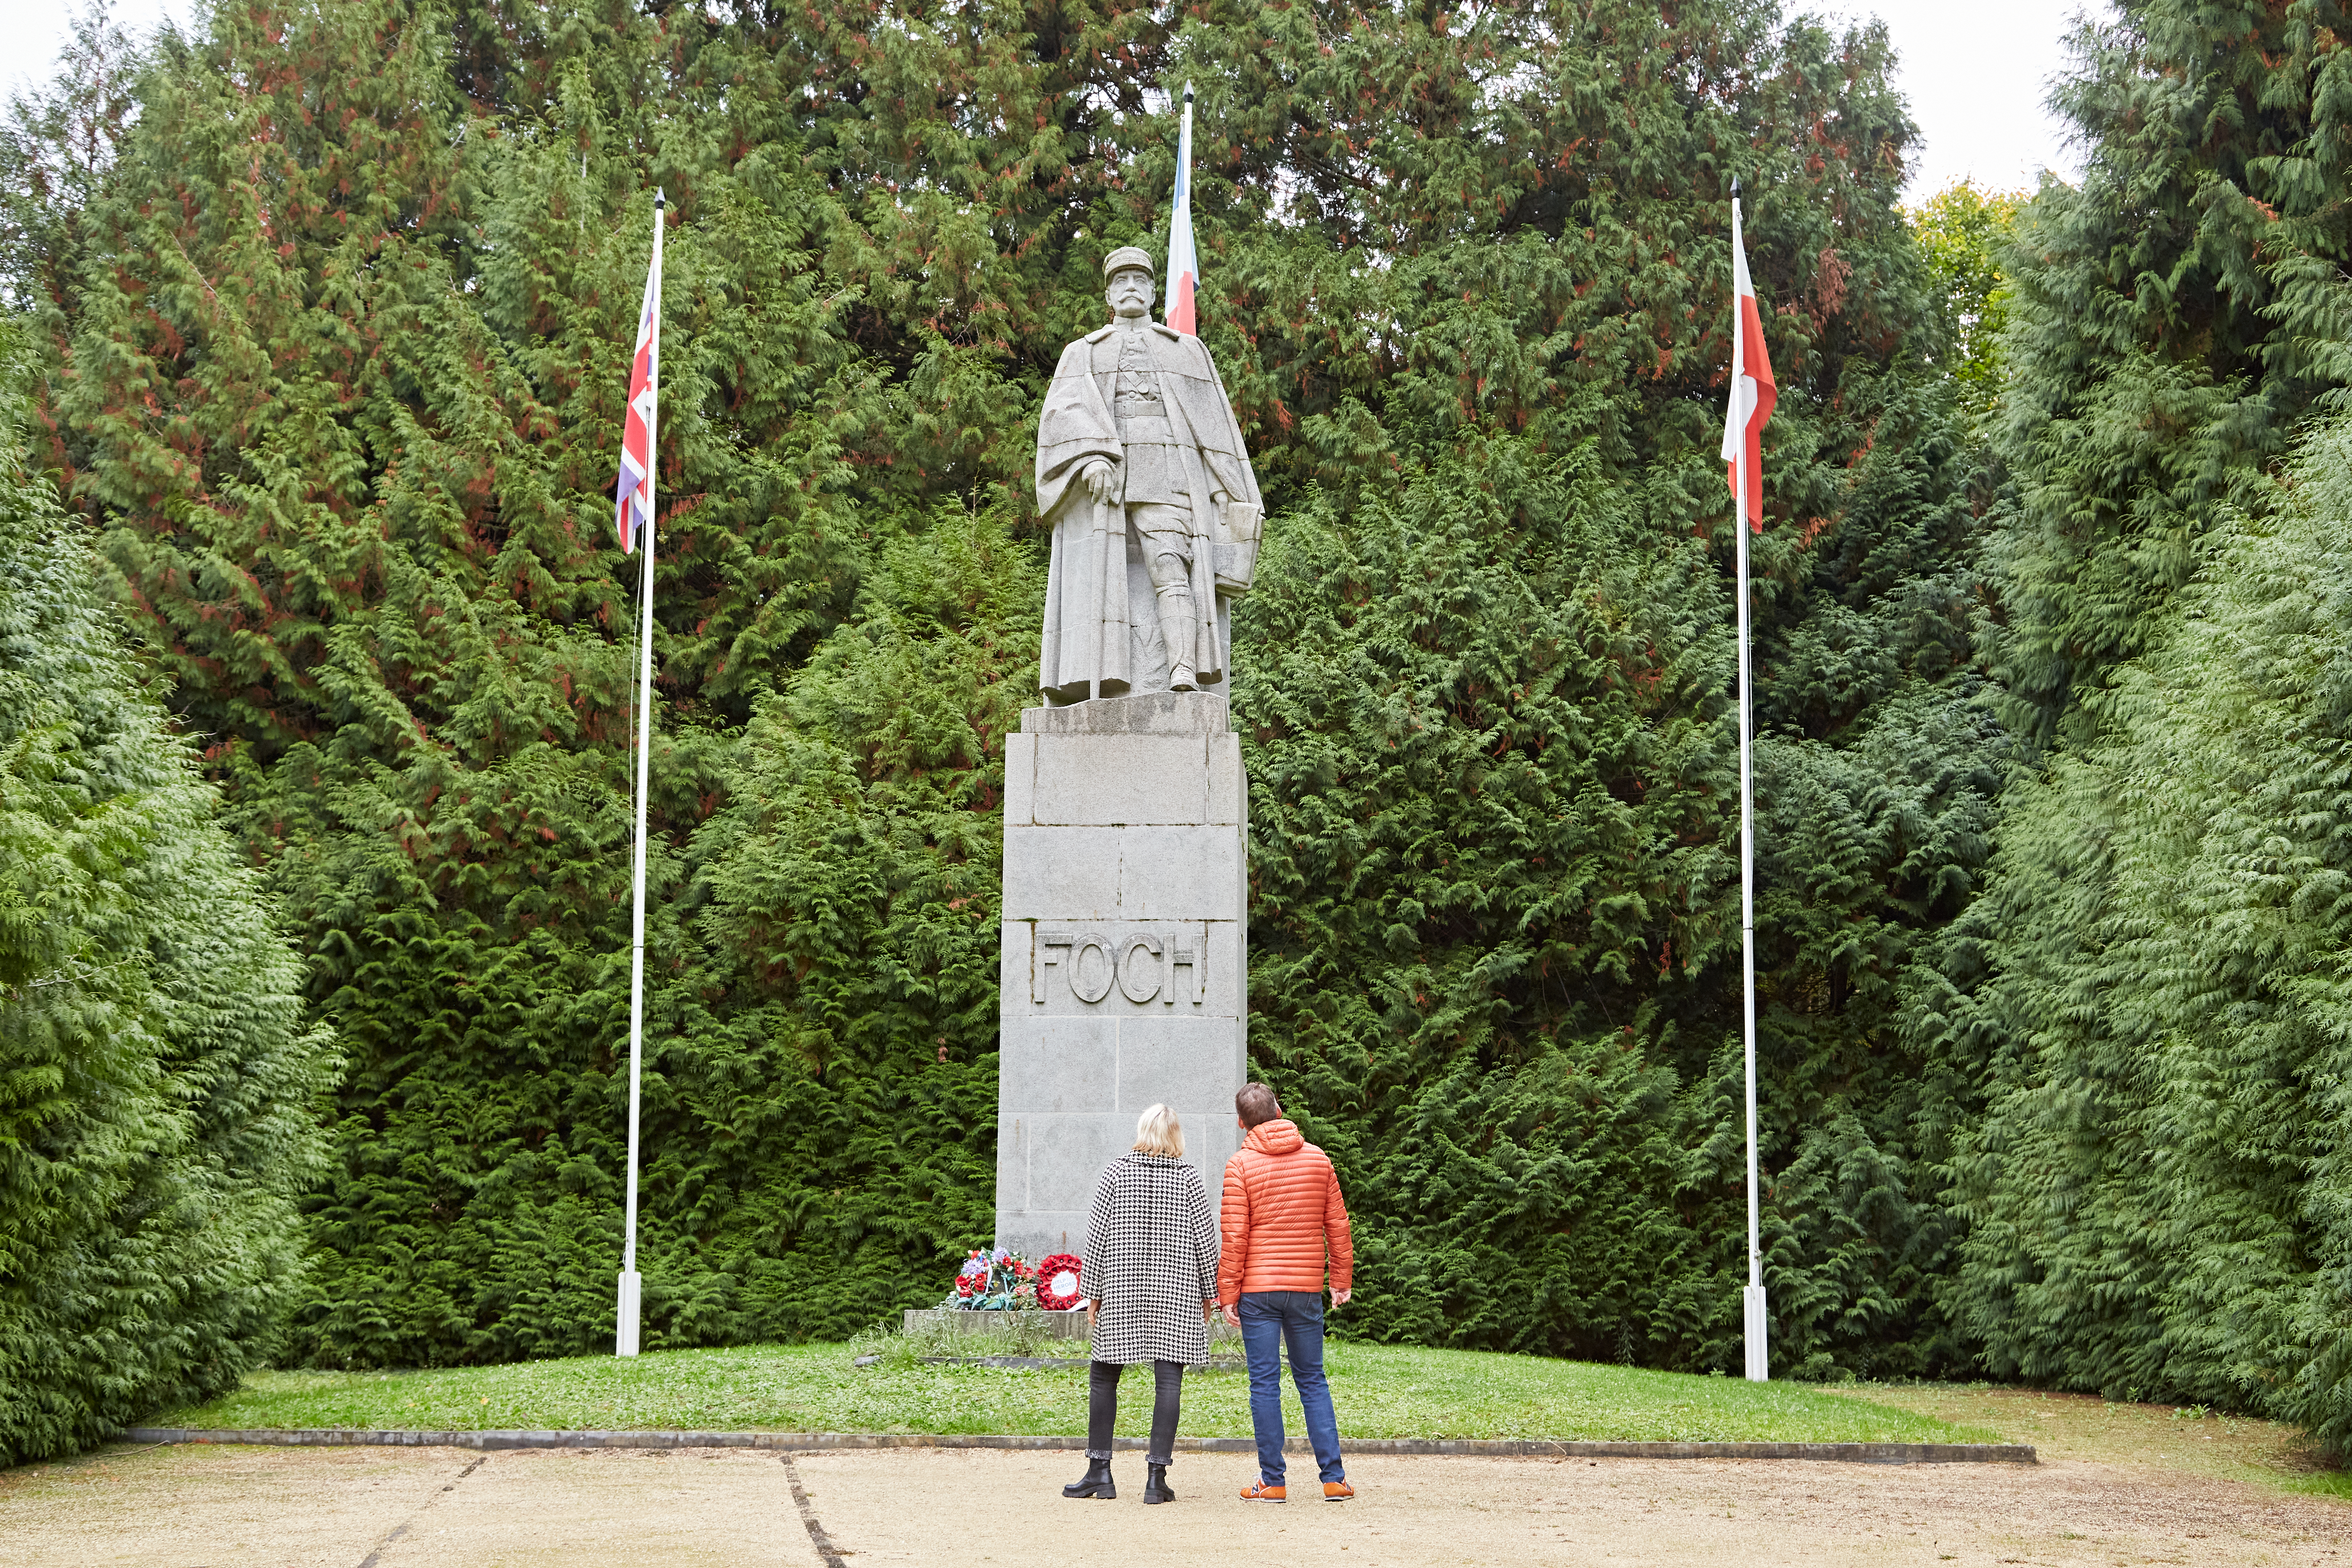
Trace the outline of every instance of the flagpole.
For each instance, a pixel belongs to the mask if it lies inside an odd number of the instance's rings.
[[[1188,80],[1183,89],[1181,117],[1180,133],[1178,200],[1184,208],[1183,219],[1189,229],[1189,180],[1192,149],[1193,106],[1194,94],[1192,85]]]
[[[636,1265],[636,1247],[643,1027],[643,1005],[650,747],[654,718],[652,702],[655,530],[653,526],[658,401],[659,284],[663,234],[663,194],[657,190],[655,200],[652,266],[654,301],[649,376],[645,489],[646,500],[641,553],[640,601],[641,609],[630,1006],[630,1043],[625,1258],[619,1280],[615,1355],[631,1358],[639,1352],[641,1279]]]
[[[1741,913],[1743,945],[1743,1004],[1745,1091],[1748,1284],[1742,1293],[1746,1377],[1750,1381],[1769,1381],[1766,1294],[1761,1276],[1759,1206],[1752,773],[1752,674],[1750,658],[1750,622],[1748,422],[1753,418],[1753,407],[1743,407],[1735,468],[1737,564]],[[1732,202],[1735,250],[1743,244],[1737,180]],[[1744,329],[1738,319],[1739,301],[1735,293],[1735,335]],[[1737,376],[1731,392],[1736,404],[1742,400]]]

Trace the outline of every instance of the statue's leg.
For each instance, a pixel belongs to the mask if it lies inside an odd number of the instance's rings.
[[[1158,619],[1171,663],[1171,689],[1178,691],[1195,689],[1193,612],[1189,567],[1181,536],[1157,532],[1143,536],[1148,573],[1154,590]]]

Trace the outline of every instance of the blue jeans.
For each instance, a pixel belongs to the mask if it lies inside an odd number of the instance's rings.
[[[1344,1480],[1336,1416],[1323,1365],[1323,1299],[1319,1291],[1274,1291],[1242,1293],[1237,1306],[1250,1376],[1251,1409],[1263,1483],[1271,1486],[1284,1485],[1285,1468],[1278,1348],[1286,1339],[1291,1371],[1322,1482]]]

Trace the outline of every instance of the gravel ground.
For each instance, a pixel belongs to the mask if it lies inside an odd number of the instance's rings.
[[[795,1462],[827,1534],[860,1565],[943,1563],[942,1542],[965,1542],[957,1563],[1022,1563],[1045,1527],[1070,1542],[1057,1562],[1108,1567],[1143,1558],[1176,1565],[1276,1563],[1284,1568],[1412,1568],[1438,1564],[1886,1564],[2338,1563],[2352,1562],[2352,1508],[2242,1482],[2120,1472],[2083,1463],[1889,1467],[1778,1462],[1536,1461],[1437,1458],[1362,1458],[1348,1467],[1360,1496],[1348,1504],[1244,1505],[1232,1496],[1252,1470],[1224,1457],[1177,1467],[1178,1503],[1142,1512],[1139,1464],[1121,1463],[1137,1486],[1112,1503],[1062,1503],[1053,1489],[1080,1468],[1063,1456],[929,1452],[803,1457]],[[992,1552],[992,1521],[1021,1521]]]
[[[660,1453],[176,1447],[100,1454],[0,1474],[0,1565],[134,1564],[171,1568],[330,1564],[339,1568],[509,1568],[543,1564],[786,1564],[807,1568],[1002,1564],[1005,1568],[1276,1563],[1280,1568],[1520,1564],[2292,1564],[2352,1567],[2352,1504],[2168,1466],[2060,1458],[2040,1465],[1852,1466],[1799,1462],[1559,1461],[1363,1457],[1349,1466],[1360,1497],[1342,1506],[1243,1504],[1234,1495],[1253,1471],[1245,1456],[1180,1456],[1175,1504],[1145,1510],[1140,1460],[1121,1456],[1116,1502],[1066,1502],[1056,1489],[1083,1466],[1076,1454],[955,1450],[837,1452],[791,1458],[732,1449]]]

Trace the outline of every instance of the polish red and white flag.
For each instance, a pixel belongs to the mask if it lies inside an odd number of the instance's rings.
[[[655,502],[654,463],[658,365],[662,258],[662,202],[656,195],[651,258],[634,352],[625,420],[624,440],[616,484],[615,526],[624,552],[631,552],[638,527],[651,530]]]
[[[1189,192],[1192,154],[1192,90],[1189,83],[1185,86],[1178,153],[1178,167],[1167,264],[1166,325],[1180,332],[1197,336],[1195,300],[1199,273],[1191,219]]]
[[[1740,202],[1735,195],[1732,205],[1732,247],[1736,321],[1734,328],[1729,395],[1721,453],[1735,498],[1743,495],[1750,527],[1760,532],[1762,515],[1759,471],[1760,431],[1776,405],[1777,391],[1762,331],[1761,320],[1745,251]]]

